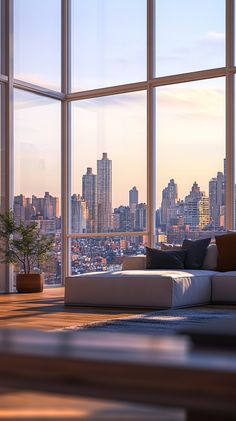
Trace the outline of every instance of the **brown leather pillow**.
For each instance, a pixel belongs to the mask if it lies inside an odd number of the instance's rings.
[[[231,234],[220,235],[215,237],[217,247],[218,251],[217,267],[216,270],[219,271],[224,272],[236,270],[236,233],[229,233]]]

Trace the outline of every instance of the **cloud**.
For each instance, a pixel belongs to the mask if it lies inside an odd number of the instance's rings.
[[[78,101],[74,101],[73,104],[75,107],[81,109],[81,108],[91,110],[96,110],[100,107],[104,108],[109,106],[109,108],[114,107],[120,108],[126,105],[135,107],[140,104],[145,104],[146,96],[146,91],[138,91],[136,92],[127,93],[121,94],[109,95],[97,98],[93,98],[85,100]]]
[[[187,88],[180,84],[179,86],[159,88],[157,92],[157,110],[161,113],[163,111],[168,113],[168,114],[181,116],[185,117],[188,116],[206,118],[222,118],[224,115],[224,89],[219,87],[207,87],[190,86]]]
[[[32,84],[42,87],[46,89],[50,89],[56,91],[60,91],[58,78],[56,75],[54,81],[50,78],[45,77],[40,74],[27,72],[20,72],[16,69],[15,76],[16,74],[16,79],[21,81],[25,81]]]
[[[215,32],[214,31],[207,33],[206,36],[201,39],[204,41],[223,42],[225,39],[225,33],[221,32]]]
[[[19,89],[15,89],[14,94],[14,109],[16,110],[20,110],[31,109],[35,107],[46,105],[47,106],[51,103],[55,103],[55,100],[51,99],[51,98],[29,92],[23,91]]]

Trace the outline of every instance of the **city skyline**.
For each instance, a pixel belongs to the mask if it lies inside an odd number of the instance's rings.
[[[104,232],[115,231],[114,226],[118,227],[118,213],[122,219],[126,212],[126,224],[131,231],[139,228],[135,221],[137,217],[136,212],[141,205],[146,207],[145,203],[139,201],[139,189],[135,186],[131,187],[127,193],[129,204],[120,203],[118,207],[112,206],[112,160],[109,159],[107,153],[103,152],[101,159],[97,161],[97,172],[99,175],[97,182],[97,174],[93,173],[92,167],[87,167],[87,171],[82,177],[82,191],[72,194],[71,198],[72,208],[71,216],[72,220],[73,232]],[[226,174],[226,160],[224,160],[224,172],[219,171],[212,177],[208,181],[208,191],[204,192],[195,180],[187,195],[181,198],[178,193],[178,185],[174,179],[170,179],[169,183],[162,191],[162,197],[161,206],[156,208],[160,213],[160,224],[172,225],[167,221],[177,219],[176,212],[181,212],[181,208],[184,203],[191,202],[192,197],[197,198],[204,214],[204,217],[198,228],[203,228],[214,221],[214,228],[224,226],[225,222],[225,196]],[[19,205],[19,209],[17,209],[17,216],[25,215],[25,209],[21,214],[21,207],[27,207],[26,212],[29,216],[25,219],[31,219],[31,215],[42,217],[49,220],[53,217],[59,217],[59,211],[60,207],[59,198],[55,198],[46,192],[43,198],[38,198],[33,194],[32,199],[28,198],[23,195],[15,196],[14,205]],[[101,215],[99,218],[98,205],[99,201],[103,205]],[[191,225],[186,217],[181,224]],[[147,223],[142,223],[142,229],[142,230]]]
[[[166,185],[170,177],[169,168],[171,167],[172,176],[178,180],[180,195],[186,195],[190,187],[188,180],[197,177],[202,189],[206,191],[209,178],[219,170],[225,153],[225,99],[224,80],[218,77],[218,80],[187,83],[157,89],[157,113],[156,117],[158,150],[157,159],[157,206],[161,200],[161,186]],[[147,173],[146,166],[146,96],[144,92],[115,95],[111,97],[80,101],[72,104],[72,159],[71,164],[72,192],[80,191],[82,176],[87,167],[96,168],[96,163],[104,150],[113,158],[113,206],[117,206],[121,203],[128,204],[127,192],[132,185],[139,185],[140,201],[146,202]],[[41,195],[48,190],[55,196],[60,196],[61,163],[60,106],[59,102],[26,92],[15,90],[15,109],[14,188],[15,194],[23,193],[28,196],[33,194]]]

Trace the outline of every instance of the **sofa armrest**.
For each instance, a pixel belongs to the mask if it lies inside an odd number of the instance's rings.
[[[146,256],[144,255],[140,255],[136,256],[124,256],[123,261],[122,270],[139,270],[146,269]]]

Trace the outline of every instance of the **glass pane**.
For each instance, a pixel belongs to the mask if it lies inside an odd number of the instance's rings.
[[[72,69],[72,91],[76,91],[85,90],[139,81],[146,80],[146,0],[72,0],[72,11],[71,16],[72,26],[71,30],[72,62],[71,71]]]
[[[221,78],[196,82],[186,83],[156,89],[157,105],[156,117],[157,131],[157,183],[158,187],[157,196],[158,203],[157,220],[158,244],[165,240],[169,243],[181,244],[184,238],[196,239],[211,236],[213,232],[225,230],[225,94],[225,80]]]
[[[72,165],[71,230],[78,233],[89,232],[146,231],[146,219],[146,93],[138,92],[72,102]]]
[[[61,243],[60,239],[61,233],[60,198],[60,185],[61,171],[60,167],[61,157],[61,105],[59,101],[54,100],[37,95],[25,92],[19,90],[15,90],[14,95],[14,208],[15,219],[27,223],[32,220],[37,221],[41,233],[54,236],[54,240],[53,251],[48,262],[43,267],[45,274],[45,280],[46,284],[56,284],[60,282],[61,255]]]
[[[205,69],[225,66],[225,0],[200,0],[196,1],[182,0],[157,0],[156,5],[156,75],[159,76],[195,71]]]
[[[121,269],[124,256],[131,255],[139,255],[145,253],[145,246],[147,243],[147,236],[117,237],[103,237],[71,238],[71,274],[74,275],[89,272],[112,270],[117,270]]]
[[[46,1],[38,0],[17,0],[14,4],[14,74],[15,78],[19,79],[52,89],[61,90],[61,0],[50,0]]]

